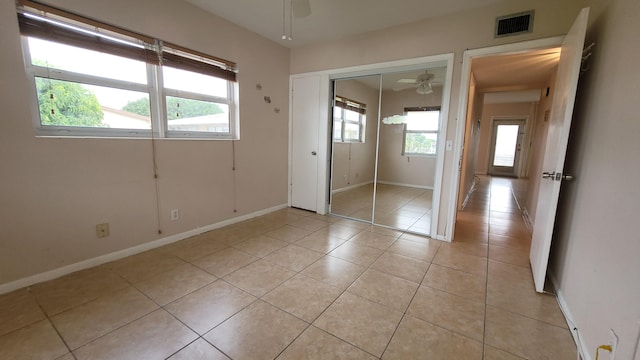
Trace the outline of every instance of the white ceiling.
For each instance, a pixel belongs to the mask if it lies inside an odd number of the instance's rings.
[[[311,16],[293,19],[293,40],[282,40],[283,30],[283,0],[179,0],[188,2],[204,10],[222,17],[234,23],[288,47],[297,47],[325,41],[334,40],[348,36],[367,32],[461,11],[484,7],[504,0],[345,0],[310,0]],[[289,0],[284,0],[288,8]]]
[[[291,0],[176,0],[187,2],[290,48],[328,41],[452,13],[484,7],[504,0],[322,0],[310,0],[311,15],[303,18],[293,18],[293,40],[282,40],[283,30],[283,3],[287,9],[285,30],[288,34],[288,7]],[[476,78],[477,86],[481,91],[505,91],[542,88],[555,68],[559,57],[559,49],[547,49],[538,51],[498,56],[492,56],[473,59],[472,70]],[[387,90],[400,78],[414,78],[422,71],[384,75],[383,89]],[[436,76],[435,83],[444,82],[444,72],[439,69],[435,69]],[[361,80],[372,87],[377,87],[377,80],[369,78]]]

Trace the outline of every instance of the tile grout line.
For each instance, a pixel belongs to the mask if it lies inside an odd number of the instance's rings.
[[[394,331],[383,351],[381,357],[385,354],[395,335],[405,317],[408,315],[408,310],[412,303],[426,277],[429,270],[433,264],[433,262],[429,262],[429,266],[428,266],[426,271],[416,289],[412,297],[404,311],[403,314]],[[440,245],[438,248],[432,259],[433,260],[437,255],[440,250]],[[430,322],[427,323],[431,324]]]
[[[52,327],[68,351],[68,353],[72,355],[73,358],[77,360],[75,353],[71,349],[67,342],[62,335],[51,319],[49,315],[44,309],[38,300],[37,296],[32,293],[31,287],[27,287],[27,290],[34,300],[42,312],[45,316],[45,318],[49,323]],[[21,329],[27,326],[33,325],[29,324],[21,328]],[[33,323],[34,325],[39,321]],[[60,356],[64,356],[64,354]],[[18,330],[20,329],[15,329]]]

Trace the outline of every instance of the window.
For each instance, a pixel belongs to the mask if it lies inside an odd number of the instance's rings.
[[[19,0],[18,16],[22,37],[26,71],[32,83],[34,115],[34,126],[38,135],[143,137],[152,136],[166,137],[233,138],[237,136],[235,67],[234,63],[88,19],[27,0]]]
[[[366,105],[362,103],[342,97],[336,95],[335,99],[334,112],[334,125],[333,129],[335,142],[364,142],[364,131],[366,120]]]
[[[407,119],[404,129],[404,134],[403,155],[436,155],[439,129],[440,115],[440,107],[425,107],[421,108],[405,108]]]

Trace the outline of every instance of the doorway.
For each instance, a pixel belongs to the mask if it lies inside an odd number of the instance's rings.
[[[488,171],[489,175],[497,176],[518,177],[522,151],[522,147],[525,130],[525,119],[501,119],[503,120],[494,119],[492,126],[491,144]]]
[[[542,137],[544,145],[532,148],[537,151],[538,161],[533,161],[539,165],[531,169],[533,186],[527,189],[535,211],[528,212],[535,215],[532,231],[532,242],[529,255],[536,291],[542,292],[544,287],[551,242],[555,222],[554,215],[557,208],[561,183],[563,179],[570,180],[572,177],[564,175],[564,163],[574,102],[581,68],[582,54],[588,21],[589,7],[581,10],[566,36],[560,39],[548,39],[494,47],[464,52],[461,93],[462,105],[459,112],[460,118],[468,119],[466,111],[470,79],[474,77],[473,62],[476,58],[488,57],[500,60],[510,56],[512,60],[522,56],[528,57],[538,49],[541,60],[555,60],[554,70],[545,89],[541,88],[551,100],[547,110],[538,107],[538,115],[535,120],[537,124],[547,123]],[[509,76],[505,66],[500,66],[501,79],[512,80],[520,74],[514,70]],[[549,44],[557,41],[556,54]],[[462,189],[467,188],[458,186],[458,178],[454,182],[455,188]],[[452,213],[452,230],[455,222],[456,214]],[[464,129],[459,129],[457,139],[461,138]],[[456,151],[459,157],[461,148]],[[551,110],[551,117],[547,116]]]
[[[553,88],[554,78],[560,54],[559,49],[564,37],[551,38],[467,51],[464,54],[461,83],[460,94],[461,103],[459,107],[458,118],[463,119],[466,125],[458,127],[456,137],[455,158],[459,159],[460,172],[467,175],[463,178],[456,176],[452,185],[457,191],[452,193],[447,220],[447,228],[452,230],[448,236],[453,239],[456,230],[455,225],[458,207],[458,199],[468,199],[478,180],[476,170],[482,166],[479,175],[490,173],[488,166],[491,158],[490,149],[492,129],[491,119],[510,120],[527,118],[525,124],[527,136],[523,137],[518,165],[521,169],[515,175],[526,177],[537,172],[541,162],[540,153],[543,148],[548,125],[545,115],[550,107],[553,96]],[[511,103],[529,103],[530,112],[513,112],[513,106],[489,119],[482,118],[487,104],[495,104],[496,94],[500,94],[499,98]],[[526,197],[532,193],[537,193],[539,178],[530,176],[527,183],[521,186],[528,188]],[[528,92],[535,92],[540,97],[536,100],[526,97]],[[475,71],[478,64],[484,64],[487,71]],[[506,73],[511,74],[498,81],[490,80]],[[481,140],[487,143],[486,154],[482,152]],[[529,203],[522,202],[523,207],[537,205],[534,200]],[[505,64],[505,60],[510,60],[510,64]],[[522,168],[526,162],[528,168]],[[463,147],[465,156],[463,160]]]

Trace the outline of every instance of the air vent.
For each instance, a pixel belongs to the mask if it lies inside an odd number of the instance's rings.
[[[495,37],[501,37],[531,32],[533,26],[534,10],[525,12],[498,17],[496,20],[496,30]]]

